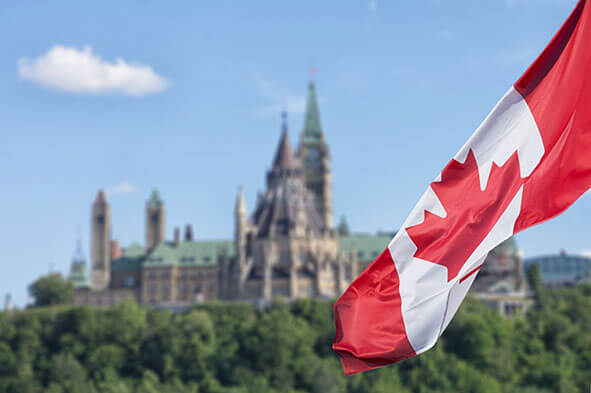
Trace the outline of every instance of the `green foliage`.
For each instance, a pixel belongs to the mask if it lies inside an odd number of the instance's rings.
[[[211,302],[180,313],[143,308],[130,301],[111,308],[96,308],[72,306],[52,306],[0,313],[0,392],[15,393],[277,393],[282,392],[345,393],[477,392],[481,393],[522,392],[587,392],[591,367],[591,336],[588,331],[591,321],[591,285],[545,291],[543,304],[518,317],[506,320],[471,297],[467,299],[435,348],[403,362],[346,378],[337,357],[331,350],[334,328],[331,301],[299,300],[291,303],[277,302],[263,309],[257,309],[248,304]]]
[[[41,306],[71,303],[73,291],[73,285],[71,281],[65,279],[58,273],[51,273],[41,277],[34,282],[29,287],[29,293],[34,299],[34,306]]]
[[[543,288],[541,271],[538,263],[531,263],[526,270],[526,279],[528,284],[530,288],[533,292],[535,301],[538,307],[542,306],[544,302],[544,297],[543,299],[544,292]]]
[[[338,225],[337,228],[338,231],[341,236],[346,236],[350,235],[350,229],[347,221],[344,215],[340,217],[340,220]]]

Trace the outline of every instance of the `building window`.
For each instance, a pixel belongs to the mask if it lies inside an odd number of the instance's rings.
[[[166,271],[162,273],[162,279],[169,279],[170,275],[171,274],[167,271]]]
[[[127,275],[129,276],[125,276],[124,281],[124,286],[129,288],[134,287],[135,283],[135,280],[133,276],[131,275]]]
[[[155,283],[150,283],[148,286],[148,292],[152,294],[156,292],[157,287]]]
[[[156,277],[156,273],[152,271],[149,271],[147,275],[149,279],[155,279]]]

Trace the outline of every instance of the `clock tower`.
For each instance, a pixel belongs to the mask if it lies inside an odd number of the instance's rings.
[[[323,221],[323,224],[326,229],[333,229],[332,191],[330,161],[330,153],[322,130],[314,83],[310,82],[308,89],[308,94],[304,125],[301,135],[300,144],[298,148],[298,157],[304,170],[305,180],[307,188],[315,195],[317,209]]]

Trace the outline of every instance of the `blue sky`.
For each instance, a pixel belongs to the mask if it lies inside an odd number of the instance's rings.
[[[170,238],[174,227],[192,223],[197,239],[228,238],[232,235],[232,210],[238,185],[243,186],[250,211],[279,138],[280,108],[287,104],[292,143],[297,143],[310,67],[317,67],[316,81],[323,125],[333,158],[335,216],[345,215],[354,231],[396,230],[427,186],[556,32],[574,6],[576,1],[545,0],[479,1],[374,1],[276,2],[178,2],[132,1],[117,3],[60,1],[46,6],[23,1],[0,7],[0,134],[0,207],[0,295],[10,292],[18,305],[27,303],[27,285],[50,268],[67,273],[79,233],[88,258],[90,205],[99,187],[107,189],[112,209],[113,235],[124,245],[143,240],[144,203],[153,187],[158,187],[167,208],[166,232]],[[526,257],[565,249],[576,254],[591,249],[587,220],[591,215],[591,197],[584,197],[562,216],[517,236]],[[93,62],[94,71],[56,75],[55,60],[72,57]],[[118,74],[133,72],[132,82],[121,82]]]

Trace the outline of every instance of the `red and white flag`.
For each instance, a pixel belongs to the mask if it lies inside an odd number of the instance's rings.
[[[336,335],[333,347],[340,357],[346,374],[353,374],[399,361],[421,353],[432,347],[454,316],[489,251],[504,240],[524,229],[560,214],[591,186],[591,3],[581,0],[554,38],[521,78],[512,86],[457,154],[430,185],[384,252],[356,279],[335,304]]]

